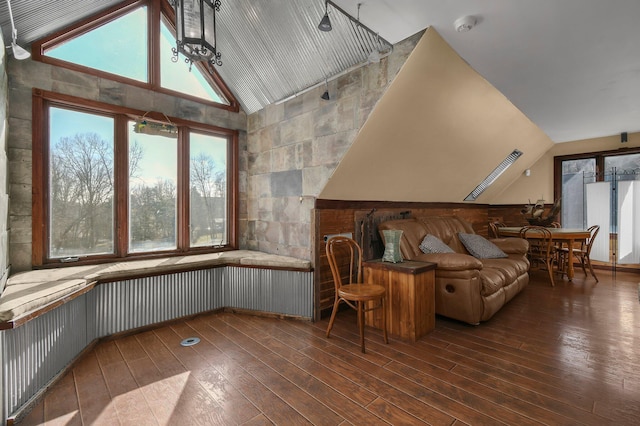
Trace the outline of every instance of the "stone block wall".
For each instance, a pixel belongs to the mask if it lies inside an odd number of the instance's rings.
[[[9,177],[7,147],[7,82],[6,63],[7,57],[4,49],[0,54],[0,148],[0,248],[0,294],[4,288],[8,277],[9,257],[9,222],[8,218],[9,204],[8,181]]]
[[[8,121],[8,183],[11,202],[9,208],[9,226],[11,230],[9,246],[9,259],[12,273],[31,269],[32,227],[31,221],[32,207],[32,89],[36,88],[146,111],[158,111],[170,116],[236,130],[240,133],[240,144],[246,146],[246,128],[247,118],[244,112],[237,113],[141,88],[120,83],[31,60],[18,61],[10,57],[7,64],[9,100]]]
[[[391,55],[377,63],[372,63],[353,70],[328,82],[329,101],[320,98],[326,87],[320,86],[282,103],[274,104],[248,116],[247,131],[247,143],[242,148],[240,155],[242,159],[241,179],[246,185],[241,202],[240,228],[243,233],[242,239],[250,249],[313,260],[312,233],[312,211],[316,199],[371,112],[421,37],[419,33],[397,44]]]

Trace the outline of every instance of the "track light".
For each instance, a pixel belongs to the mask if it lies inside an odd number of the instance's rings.
[[[328,83],[325,79],[325,90],[323,94],[321,95],[321,99],[326,100],[330,100],[330,98],[328,90]]]
[[[13,16],[11,8],[10,2],[11,1],[7,0],[7,5],[9,13],[11,23],[12,31],[12,41],[11,46],[14,57],[19,60],[27,59],[31,56],[30,53],[17,44],[17,31],[15,27]]]
[[[328,1],[325,1],[325,13],[318,26],[318,29],[322,31],[327,32],[332,30],[332,26],[328,15]]]

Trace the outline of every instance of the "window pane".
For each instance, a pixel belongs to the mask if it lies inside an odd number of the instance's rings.
[[[164,22],[161,22],[161,32],[160,43],[161,59],[160,63],[161,69],[161,77],[162,87],[182,93],[219,103],[228,104],[212,87],[195,64],[190,68],[189,64],[185,62],[185,57],[180,54],[177,62],[172,62],[173,53],[172,49],[176,47],[176,39],[172,32]]]
[[[148,79],[147,65],[148,61],[147,45],[147,7],[142,7],[127,14],[53,48],[47,51],[45,55],[54,58],[107,72],[147,83]]]
[[[209,135],[190,133],[190,140],[190,238],[192,247],[219,245],[224,245],[228,243],[227,198],[227,139]]]
[[[49,207],[50,211],[49,222],[50,235],[49,254],[50,258],[74,257],[92,254],[114,253],[113,211],[114,183],[114,123],[113,118],[52,107],[49,116]]]
[[[570,160],[562,162],[562,226],[566,228],[583,228],[585,224],[584,193],[584,184],[596,181],[595,170],[596,163],[593,157],[588,159]]]
[[[177,245],[177,223],[176,219],[177,207],[177,135],[160,131],[153,134],[138,133],[134,131],[134,121],[129,121],[129,252],[143,252],[175,249]]]
[[[617,176],[617,180],[635,180],[640,173],[640,154],[628,154],[624,155],[608,156],[604,158],[605,180],[611,180],[611,176],[615,170]]]

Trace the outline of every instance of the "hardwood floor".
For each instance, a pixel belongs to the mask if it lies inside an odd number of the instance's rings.
[[[20,424],[103,424],[110,425],[275,424],[286,425],[309,424],[419,424],[448,425],[475,424],[623,425],[640,424],[640,329],[639,274],[618,273],[614,282],[610,272],[599,270],[600,283],[584,278],[580,270],[573,282],[558,280],[552,289],[544,272],[532,272],[532,283],[489,321],[475,327],[438,317],[435,330],[412,345],[392,338],[386,346],[377,330],[367,329],[367,354],[361,354],[355,317],[351,310],[340,313],[330,339],[324,337],[327,319],[314,324],[299,321],[271,319],[231,313],[211,314],[139,334],[103,342],[82,357]],[[193,347],[181,347],[180,340],[196,335],[202,341]]]

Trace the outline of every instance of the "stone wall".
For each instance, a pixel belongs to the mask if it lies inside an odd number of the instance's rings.
[[[381,61],[358,68],[328,82],[329,101],[320,98],[326,87],[320,86],[283,103],[270,105],[248,117],[247,130],[247,144],[241,154],[241,181],[247,183],[241,201],[240,228],[247,248],[312,260],[312,211],[315,199],[324,187],[371,112],[421,37],[419,33],[397,44],[391,55]]]
[[[0,248],[0,293],[2,293],[8,276],[9,258],[9,229],[8,212],[9,208],[8,179],[7,134],[7,95],[6,52],[4,48],[0,54],[0,148]]]
[[[236,113],[140,88],[108,80],[31,60],[18,61],[10,57],[8,64],[9,109],[8,114],[8,150],[9,192],[11,200],[9,212],[9,224],[11,231],[9,247],[9,259],[12,266],[11,273],[31,269],[32,226],[31,221],[32,197],[32,89],[36,88],[146,111],[160,111],[169,116],[200,122],[240,131],[240,145],[246,147],[246,115],[242,112]]]

